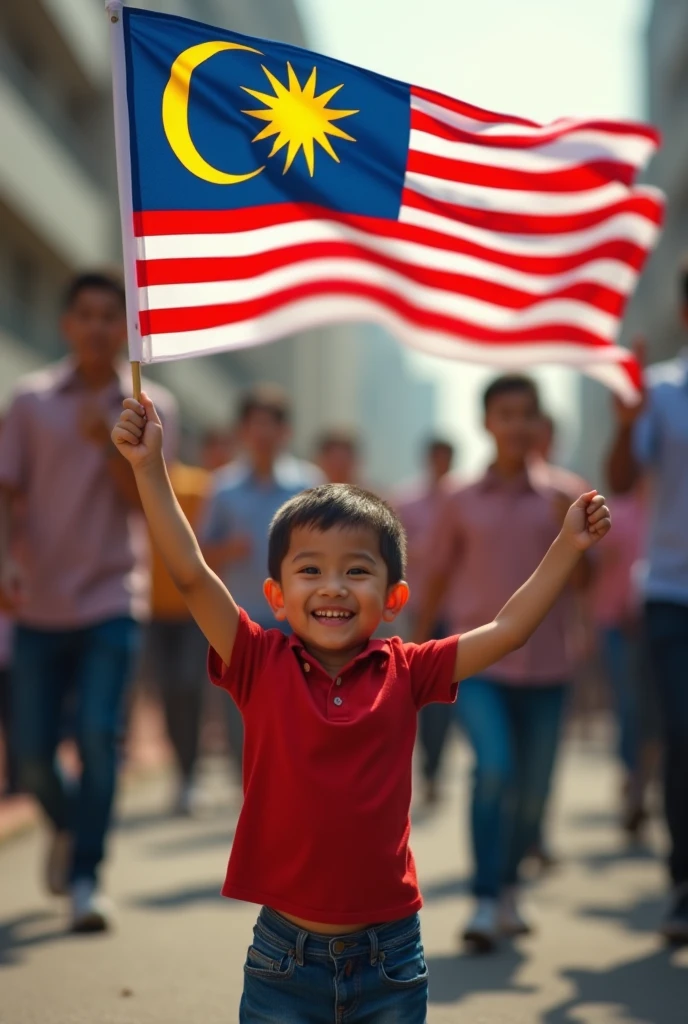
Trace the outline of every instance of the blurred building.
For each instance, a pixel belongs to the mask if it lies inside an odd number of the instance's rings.
[[[644,180],[662,189],[667,197],[665,224],[659,244],[649,261],[627,313],[622,334],[623,343],[629,344],[637,334],[647,338],[648,359],[653,362],[671,358],[685,343],[685,330],[679,318],[678,268],[688,254],[688,0],[653,0],[645,37],[646,59],[646,108],[643,115],[662,132],[663,144],[651,163]],[[601,466],[611,430],[608,393],[594,382],[586,381],[582,385],[582,419],[580,441],[576,462],[581,471],[596,484],[602,483]]]
[[[120,239],[115,176],[107,23],[102,0],[2,0],[0,7],[0,362],[0,407],[5,403],[17,376],[62,353],[57,327],[61,289],[68,276],[79,268],[120,262]],[[267,346],[240,352],[155,366],[149,373],[168,384],[179,397],[187,424],[197,429],[226,422],[239,390],[256,379],[275,379],[289,388],[295,399],[298,448],[306,452],[313,436],[340,410],[358,408],[366,358],[356,327],[343,326],[311,332]],[[304,33],[292,0],[131,0],[131,5],[157,9],[221,25],[243,33],[305,44]],[[355,350],[355,369],[348,363]]]

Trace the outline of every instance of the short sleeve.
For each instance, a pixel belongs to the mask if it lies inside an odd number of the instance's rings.
[[[458,685],[455,679],[455,669],[459,638],[455,635],[439,640],[433,640],[419,645],[410,643],[403,645],[410,671],[412,689],[416,706],[420,708],[430,703],[452,703],[456,700]]]
[[[207,665],[209,678],[213,684],[227,691],[240,709],[244,707],[250,698],[253,682],[261,671],[267,657],[270,645],[270,638],[267,632],[249,618],[245,611],[241,608],[238,627],[229,666],[225,666],[221,658],[214,648],[209,648]]]
[[[28,454],[27,449],[29,433],[28,426],[28,412],[27,403],[30,399],[29,395],[19,394],[13,400],[4,418],[0,431],[0,484],[14,490],[24,490],[27,484],[28,468]]]
[[[222,487],[217,487],[211,491],[202,513],[198,533],[201,543],[214,544],[221,542],[228,538],[233,531],[234,525],[231,507],[231,503]]]
[[[647,406],[635,424],[633,435],[633,451],[638,462],[645,467],[652,465],[658,457],[659,439],[657,404],[657,396],[654,389],[649,389]]]

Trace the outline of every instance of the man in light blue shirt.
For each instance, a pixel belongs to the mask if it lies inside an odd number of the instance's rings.
[[[667,939],[676,944],[688,943],[688,349],[673,361],[655,366],[648,373],[647,398],[641,410],[618,407],[618,428],[608,467],[611,488],[618,493],[629,491],[644,472],[650,480],[649,536],[645,585],[646,621],[649,650],[663,716],[665,811],[672,844],[669,865],[674,891],[671,908],[661,930]],[[682,277],[683,318],[688,328],[688,269]]]
[[[240,453],[237,459],[214,474],[214,482],[201,532],[201,541],[206,559],[229,587],[236,601],[252,619],[264,628],[283,628],[273,617],[263,594],[263,583],[268,574],[267,559],[269,525],[275,513],[283,503],[303,490],[325,481],[322,473],[312,464],[297,459],[285,451],[290,438],[291,411],[287,394],[276,386],[263,385],[247,393],[240,403],[237,428]],[[241,762],[242,724],[238,710],[230,700],[228,714],[231,751],[239,766]]]

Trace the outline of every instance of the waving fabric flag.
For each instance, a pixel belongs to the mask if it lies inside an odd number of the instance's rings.
[[[626,300],[657,237],[662,217],[662,194],[633,182],[659,142],[651,127],[616,121],[562,119],[546,125],[486,111],[440,94],[281,43],[250,38],[176,17],[126,8],[119,25],[125,73],[115,78],[120,184],[124,213],[125,255],[133,262],[140,338],[133,337],[131,359],[153,362],[255,345],[314,326],[340,321],[377,321],[414,348],[446,357],[514,368],[553,362],[580,368],[632,400],[640,373],[630,354],[614,345]]]

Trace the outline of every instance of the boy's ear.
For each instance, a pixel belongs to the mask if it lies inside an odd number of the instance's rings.
[[[275,617],[279,621],[286,621],[286,612],[284,602],[283,592],[280,584],[272,578],[267,578],[263,585],[263,593]]]
[[[388,622],[392,622],[399,614],[409,600],[410,592],[408,584],[404,581],[399,581],[388,589],[383,615],[383,621]]]

